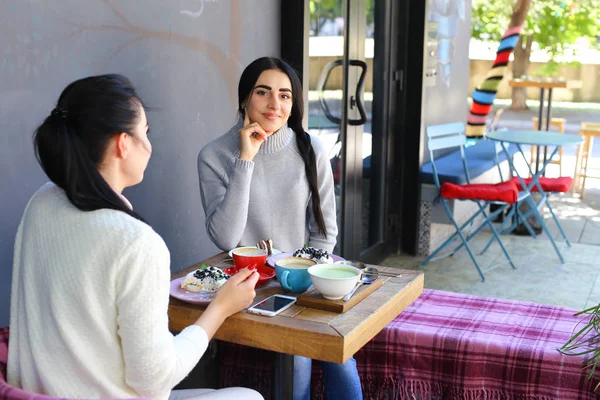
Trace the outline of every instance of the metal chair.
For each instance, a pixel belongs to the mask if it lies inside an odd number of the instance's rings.
[[[547,201],[549,193],[567,193],[571,188],[573,181],[571,177],[547,178],[542,176],[544,170],[559,150],[558,146],[552,152],[538,172],[534,173],[530,164],[527,165],[530,178],[523,178],[515,168],[513,160],[509,158],[509,163],[512,171],[517,175],[512,177],[511,181],[517,188],[520,194],[517,206],[511,208],[511,212],[507,216],[498,230],[503,234],[507,234],[512,232],[522,223],[531,237],[537,238],[536,234],[527,219],[531,216],[535,217],[540,226],[541,230],[546,234],[562,263],[565,262],[563,257],[554,239],[548,230],[540,211],[545,204],[560,233],[565,243],[569,246],[572,246],[561,226],[549,202]],[[533,191],[541,194],[541,198],[538,202],[530,195]],[[527,210],[521,211],[519,205],[523,201],[527,203]],[[518,145],[519,152],[525,161],[528,161],[520,145]],[[490,240],[480,254],[485,253],[494,240]],[[505,144],[502,145],[506,152]]]
[[[439,198],[447,215],[455,229],[454,233],[427,258],[419,266],[423,266],[433,260],[453,255],[464,246],[481,277],[482,281],[486,281],[483,271],[480,267],[478,262],[469,246],[469,241],[474,237],[486,226],[490,228],[505,257],[506,261],[489,267],[486,271],[508,263],[516,269],[494,226],[491,222],[510,205],[522,200],[514,182],[510,181],[497,184],[471,184],[464,149],[466,140],[464,123],[452,123],[427,127],[426,132],[434,181],[439,193]],[[459,148],[467,184],[459,185],[448,183],[441,184],[435,162],[435,152],[446,151],[453,148]],[[477,203],[478,209],[466,222],[459,226],[454,217],[448,204],[448,199],[469,200]],[[453,250],[447,254],[436,257],[442,250],[455,241],[458,236],[460,244]],[[486,208],[493,203],[499,207],[493,212],[489,213]],[[477,225],[475,219],[482,216],[484,220]]]

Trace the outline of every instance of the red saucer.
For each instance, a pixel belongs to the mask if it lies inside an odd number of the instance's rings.
[[[260,276],[257,282],[257,286],[261,285],[265,283],[269,280],[275,277],[276,273],[274,269],[269,267],[265,265],[260,265],[257,269]],[[238,271],[237,266],[233,266],[222,269],[224,272],[230,275],[235,275]]]

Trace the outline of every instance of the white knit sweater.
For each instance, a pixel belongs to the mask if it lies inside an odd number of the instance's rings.
[[[8,383],[30,392],[70,398],[106,398],[145,397],[166,399],[174,386],[184,378],[197,363],[206,349],[208,342],[205,330],[193,324],[175,337],[169,332],[167,311],[169,298],[170,255],[164,241],[147,225],[122,212],[107,209],[89,212],[81,212],[69,202],[64,191],[51,184],[46,184],[33,196],[24,213],[16,238],[13,270],[8,368]]]

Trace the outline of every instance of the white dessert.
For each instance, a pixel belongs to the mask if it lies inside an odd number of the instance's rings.
[[[329,255],[327,251],[308,246],[306,246],[300,249],[296,249],[293,253],[293,257],[299,257],[314,260],[318,264],[330,264],[334,262],[333,258]]]
[[[187,274],[181,283],[181,288],[193,292],[198,292],[202,291],[209,292],[215,292],[220,289],[230,276],[218,268],[209,266],[204,269],[198,269]]]

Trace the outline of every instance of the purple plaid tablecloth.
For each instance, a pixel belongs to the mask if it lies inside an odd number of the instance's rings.
[[[600,398],[593,390],[599,380],[585,381],[586,371],[582,370],[584,358],[563,356],[556,350],[569,339],[575,326],[582,318],[573,316],[576,310],[517,301],[486,298],[426,289],[419,298],[355,355],[362,382],[365,399],[405,399],[409,398],[432,399],[498,399],[583,400]],[[265,398],[270,398],[272,377],[271,365],[272,353],[265,351],[221,342],[220,349],[221,387],[242,386],[251,387],[261,392]],[[322,376],[316,361],[313,368],[312,398],[323,398]]]

